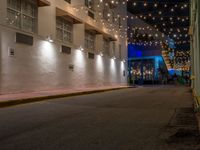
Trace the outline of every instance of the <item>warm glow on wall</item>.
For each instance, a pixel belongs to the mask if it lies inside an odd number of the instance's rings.
[[[78,49],[78,50],[73,51],[75,52],[74,60],[73,58],[74,62],[74,64],[77,65],[82,68],[83,67],[85,66],[85,55],[84,57],[85,53],[84,52]]]
[[[116,72],[116,63],[115,59],[110,59],[110,66],[111,72],[115,74]]]
[[[47,59],[51,59],[53,62],[55,55],[55,50],[52,43],[51,43],[47,41],[42,41],[41,44],[41,48],[40,48],[42,56],[46,58]]]
[[[104,67],[103,62],[103,57],[101,55],[97,55],[96,58],[96,65],[98,72],[103,72]]]

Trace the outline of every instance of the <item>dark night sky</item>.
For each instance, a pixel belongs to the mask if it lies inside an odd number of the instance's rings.
[[[186,51],[184,50],[189,50],[190,45],[189,44],[189,39],[190,39],[188,35],[187,36],[190,22],[189,24],[189,8],[190,8],[189,4],[189,0],[175,0],[177,1],[171,0],[145,0],[147,1],[141,0],[129,0],[128,5],[128,11],[137,16],[149,24],[153,26],[156,25],[159,30],[160,31],[171,38],[176,42],[180,44],[176,44],[176,50],[181,50]],[[152,19],[154,16],[155,20]],[[146,17],[145,19],[142,17]],[[182,44],[185,43],[186,41],[186,44]]]

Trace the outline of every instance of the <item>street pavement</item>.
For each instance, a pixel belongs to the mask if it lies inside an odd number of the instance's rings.
[[[44,101],[20,105],[0,109],[0,150],[200,150],[200,141],[197,134],[198,133],[197,122],[193,110],[193,103],[189,87],[177,86],[162,86],[153,86],[133,88],[111,91],[100,93],[55,99]]]

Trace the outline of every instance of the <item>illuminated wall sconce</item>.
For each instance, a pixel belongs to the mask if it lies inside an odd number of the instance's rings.
[[[80,51],[84,51],[83,47],[81,45],[79,48]]]
[[[55,42],[54,41],[51,35],[50,35],[47,37],[47,41],[51,43]]]
[[[103,53],[101,52],[100,51],[99,56],[103,57]]]
[[[113,56],[112,59],[115,60],[116,58],[117,57]]]

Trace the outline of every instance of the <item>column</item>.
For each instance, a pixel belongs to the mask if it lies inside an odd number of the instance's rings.
[[[75,48],[80,49],[78,48],[83,48],[84,50],[85,44],[85,25],[83,24],[74,24],[73,27],[73,42],[75,46]]]
[[[95,40],[95,49],[98,54],[103,53],[103,35],[101,34],[97,34]]]
[[[43,7],[38,8],[38,34],[46,38],[50,37],[50,38],[54,40],[55,38],[56,40],[56,11],[55,2],[52,0],[51,2],[51,6]]]

